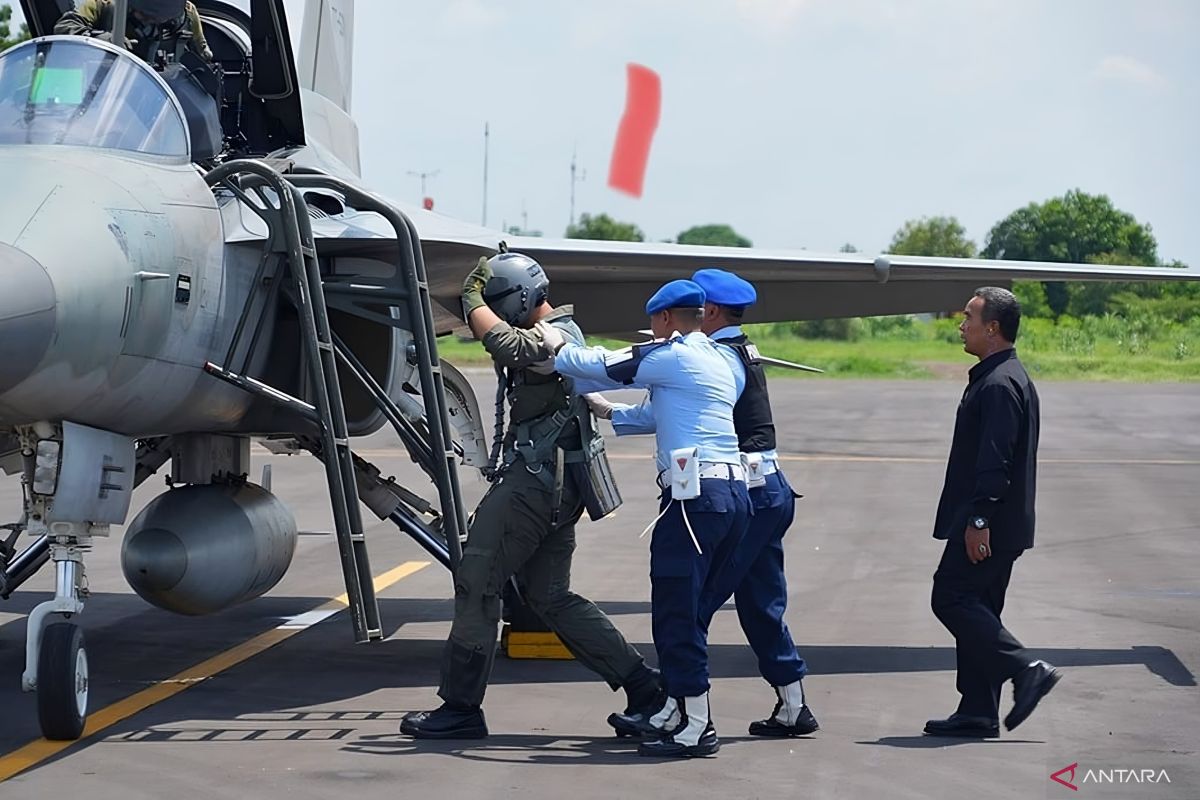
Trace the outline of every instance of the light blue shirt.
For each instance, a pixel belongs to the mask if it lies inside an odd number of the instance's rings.
[[[640,363],[631,386],[650,390],[648,398],[638,405],[617,404],[614,409],[612,422],[618,436],[656,432],[656,461],[660,471],[667,469],[671,450],[697,446],[699,461],[739,464],[740,458],[732,414],[738,393],[733,372],[717,346],[700,331],[677,338],[646,355]],[[612,352],[600,347],[587,348],[567,342],[555,357],[555,371],[598,389],[620,389],[629,387],[608,377],[605,365]]]
[[[731,347],[718,342],[717,349],[726,359],[735,378],[737,395],[739,399],[745,387],[746,381],[745,367],[736,351]],[[743,333],[739,325],[730,325],[716,331],[709,335],[712,340],[716,340],[740,337]],[[762,452],[762,459],[770,461],[778,461],[777,449]]]

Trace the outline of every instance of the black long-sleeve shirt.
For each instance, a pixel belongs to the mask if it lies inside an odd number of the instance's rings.
[[[934,529],[934,538],[962,537],[969,520],[979,515],[989,520],[991,547],[997,551],[1016,551],[1033,547],[1034,537],[1037,445],[1039,432],[1039,402],[1036,390],[1013,348],[988,356],[970,370],[968,383],[958,409],[943,491],[939,502]]]

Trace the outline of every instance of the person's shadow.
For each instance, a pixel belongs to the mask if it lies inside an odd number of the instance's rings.
[[[493,734],[484,739],[466,741],[419,740],[398,734],[374,734],[361,736],[357,741],[344,745],[342,751],[369,755],[392,756],[425,753],[441,754],[474,761],[538,765],[610,765],[627,766],[635,764],[651,765],[677,759],[639,757],[637,750],[639,740],[631,738],[592,738],[576,736],[524,734]],[[722,749],[730,745],[737,746],[748,741],[753,741],[753,737],[721,737]]]
[[[907,749],[936,749],[971,744],[988,745],[1011,744],[1040,744],[1045,743],[1038,740],[960,737],[928,735],[916,735],[914,736],[894,736],[882,737],[873,741],[855,741],[858,745],[883,746]]]

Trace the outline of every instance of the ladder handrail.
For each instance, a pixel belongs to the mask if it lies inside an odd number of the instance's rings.
[[[332,337],[307,206],[299,189],[269,165],[254,159],[242,159],[224,163],[207,173],[204,180],[212,187],[222,183],[245,201],[245,194],[232,180],[237,176],[251,176],[271,187],[278,205],[275,216],[255,208],[271,230],[274,245],[283,249],[291,274],[295,296],[293,300],[300,318],[305,357],[309,364],[313,397],[320,423],[322,458],[329,488],[341,562],[356,642],[382,638],[382,627],[369,564],[340,385],[338,381]],[[249,305],[258,289],[256,285],[247,300]]]
[[[443,380],[436,348],[432,307],[419,236],[410,219],[386,201],[343,180],[317,171],[297,168],[285,178],[295,186],[330,189],[342,194],[348,204],[359,210],[373,211],[383,217],[395,231],[399,255],[399,267],[410,286],[408,305],[412,322],[421,324],[422,330],[414,332],[421,386],[437,475],[437,484],[445,534],[451,558],[451,571],[455,573],[461,558],[461,538],[467,531],[466,513],[457,473],[453,439],[451,434]]]

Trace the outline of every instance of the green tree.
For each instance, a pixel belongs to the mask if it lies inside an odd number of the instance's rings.
[[[1157,264],[1157,244],[1150,225],[1140,223],[1130,214],[1114,207],[1106,195],[1089,195],[1077,189],[1042,203],[1032,203],[1010,214],[991,229],[982,255],[988,258],[1057,262],[1125,264],[1148,266]],[[1128,290],[1128,285],[1099,283],[1073,288],[1062,282],[1045,282],[1044,287],[1047,302],[1052,313],[1058,315],[1068,311],[1073,314],[1102,313],[1110,309],[1110,300],[1117,292]]]
[[[730,226],[725,224],[708,224],[694,226],[680,233],[676,240],[680,244],[703,245],[747,248],[752,246],[752,242],[739,234]]]
[[[1034,281],[1013,281],[1012,290],[1021,305],[1021,312],[1023,316],[1028,317],[1044,318],[1053,316],[1052,312],[1048,303],[1045,288],[1042,282]]]
[[[566,238],[605,240],[620,241],[644,241],[644,234],[635,224],[616,221],[604,212],[595,216],[585,213],[580,216],[579,223],[567,227]]]
[[[900,255],[907,255],[968,258],[976,255],[976,247],[973,241],[966,238],[965,229],[955,217],[936,216],[907,221],[895,234],[887,252]]]
[[[858,248],[851,243],[847,242],[839,248],[839,252],[846,253],[855,253],[859,252]]]
[[[0,53],[14,45],[31,38],[30,32],[27,24],[22,22],[16,36],[12,34],[11,27],[12,7],[8,4],[0,4]]]

